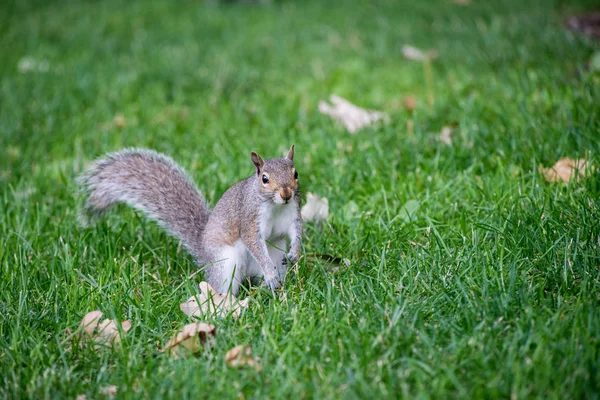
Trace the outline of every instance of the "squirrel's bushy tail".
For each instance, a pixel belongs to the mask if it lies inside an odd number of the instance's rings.
[[[98,160],[78,180],[87,194],[87,199],[84,211],[90,217],[100,214],[116,203],[124,203],[143,212],[150,218],[159,223],[162,227],[181,241],[192,255],[200,260],[202,236],[210,211],[198,189],[186,172],[169,157],[150,150],[138,149],[126,149],[106,156]]]

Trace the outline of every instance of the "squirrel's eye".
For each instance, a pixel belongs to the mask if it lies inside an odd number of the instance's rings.
[[[294,179],[298,179],[298,172],[296,171],[294,171]]]
[[[268,179],[267,175],[263,175],[262,178],[262,180],[263,184],[267,184],[269,181],[269,177]]]

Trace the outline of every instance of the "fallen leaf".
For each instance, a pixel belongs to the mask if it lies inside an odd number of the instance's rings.
[[[452,145],[452,140],[451,136],[453,131],[452,128],[448,127],[449,126],[445,126],[441,129],[440,133],[439,138],[441,142],[449,146]]]
[[[251,351],[251,347],[248,345],[238,345],[227,352],[225,356],[226,365],[231,368],[243,368],[247,366],[255,369],[259,372],[262,370],[262,366],[260,364],[260,359],[252,356]]]
[[[311,192],[307,193],[306,202],[301,211],[302,218],[304,222],[313,222],[318,223],[323,221],[328,218],[329,213],[328,198],[322,198],[315,194]]]
[[[110,385],[99,388],[99,392],[102,394],[109,397],[115,397],[118,391],[118,387],[115,385]]]
[[[431,61],[437,58],[438,54],[437,50],[433,49],[428,50],[426,53],[419,49],[413,46],[409,45],[404,45],[402,49],[402,55],[407,59],[413,61]]]
[[[471,4],[471,0],[452,0],[453,3],[459,5],[466,6]]]
[[[403,98],[403,102],[404,106],[407,110],[412,112],[413,111],[415,110],[417,105],[417,101],[414,97],[410,96]]]
[[[99,341],[103,342],[107,342],[109,341],[118,334],[118,328],[116,322],[112,320],[106,319],[101,323],[97,325],[97,333],[96,337]]]
[[[77,400],[87,400],[87,395],[85,394],[81,394],[77,396],[76,399]]]
[[[180,304],[180,309],[187,315],[191,317],[200,317],[209,314],[214,314],[220,317],[230,314],[234,319],[239,317],[243,309],[248,307],[249,299],[239,300],[234,296],[230,294],[222,295],[218,293],[206,282],[199,283],[200,292],[198,295],[190,297],[186,302]]]
[[[559,160],[550,168],[539,167],[539,171],[543,174],[545,179],[550,182],[568,182],[575,176],[575,182],[579,180],[580,176],[586,176],[591,170],[591,168],[588,161],[584,159],[573,160],[565,157]]]
[[[88,341],[96,343],[96,348],[108,345],[111,346],[117,344],[121,341],[121,336],[118,327],[117,322],[113,320],[107,319],[100,323],[99,321],[103,314],[100,310],[96,310],[86,314],[79,326],[78,330],[81,334],[84,341]],[[121,329],[125,335],[131,328],[131,321],[124,321],[121,325]]]
[[[320,112],[325,115],[328,115],[343,125],[347,131],[353,134],[357,132],[361,129],[379,121],[389,122],[389,117],[385,113],[377,111],[364,109],[357,106],[338,96],[332,95],[330,98],[331,105],[325,101],[321,100],[318,106]]]
[[[20,73],[39,72],[43,73],[49,71],[49,61],[45,60],[40,61],[32,57],[27,56],[22,58],[18,61],[17,68]]]
[[[196,322],[185,325],[175,336],[170,339],[161,351],[177,357],[184,355],[196,353],[201,350],[204,344],[208,342],[210,338],[216,336],[216,329],[214,325],[202,322]]]
[[[107,319],[98,325],[98,330],[97,339],[100,339],[100,342],[104,343],[117,344],[120,342],[121,338],[116,321]],[[130,329],[132,325],[130,321],[125,321],[120,325],[124,333],[127,333]]]
[[[96,311],[88,312],[83,318],[79,326],[79,329],[85,332],[90,337],[92,337],[96,328],[98,327],[99,320],[103,314],[101,311],[97,310]]]
[[[126,126],[127,124],[127,122],[123,114],[119,113],[117,113],[114,117],[113,122],[116,127],[121,128]]]

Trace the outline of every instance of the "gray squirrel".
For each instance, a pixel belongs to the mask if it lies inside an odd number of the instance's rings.
[[[151,150],[132,148],[109,154],[97,160],[78,180],[88,198],[83,211],[89,216],[99,215],[116,203],[124,203],[141,211],[171,234],[179,239],[200,265],[206,265],[206,280],[217,292],[224,294],[230,292],[237,297],[241,282],[248,280],[263,280],[263,284],[274,290],[280,287],[287,271],[288,263],[297,263],[301,251],[302,221],[300,207],[301,197],[298,184],[298,173],[293,165],[294,149],[293,144],[286,157],[263,160],[257,153],[251,152],[251,159],[255,167],[255,174],[231,186],[211,210],[193,181],[185,171],[168,156]],[[287,235],[290,241],[289,252],[285,253]]]

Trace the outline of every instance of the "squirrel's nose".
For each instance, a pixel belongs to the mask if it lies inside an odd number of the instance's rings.
[[[286,201],[290,200],[292,196],[292,190],[288,188],[284,188],[280,193],[281,198]]]

